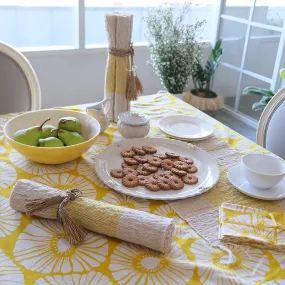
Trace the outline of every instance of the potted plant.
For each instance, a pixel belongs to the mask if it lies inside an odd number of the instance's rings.
[[[246,87],[243,91],[243,94],[253,94],[262,96],[261,100],[257,102],[255,102],[252,106],[252,110],[255,111],[263,110],[265,107],[275,94],[275,92],[269,89],[259,88],[260,87],[248,86],[250,87]],[[284,68],[280,70],[280,75],[284,80],[285,78],[285,70]]]
[[[204,24],[204,21],[198,21],[195,25],[185,24],[189,12],[191,8],[191,3],[187,3],[178,9],[172,6],[166,6],[160,7],[150,10],[149,14],[144,19],[147,24],[147,37],[149,44],[148,45],[151,57],[151,63],[155,72],[160,78],[162,84],[169,93],[177,95],[183,93],[198,63],[201,59],[201,47],[198,41],[198,37]]]
[[[219,109],[222,107],[223,102],[222,97],[218,95],[212,90],[212,86],[213,76],[220,61],[223,54],[222,41],[223,40],[219,39],[212,50],[210,57],[207,61],[205,67],[203,67],[201,61],[197,62],[194,71],[192,75],[192,80],[194,85],[194,89],[186,93],[183,99],[186,102],[199,109],[212,115]]]

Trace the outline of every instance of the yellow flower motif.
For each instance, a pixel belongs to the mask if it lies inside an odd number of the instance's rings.
[[[33,181],[46,185],[53,188],[60,189],[58,190],[78,189],[82,192],[82,196],[92,199],[92,198],[96,199],[96,191],[91,183],[81,176],[76,176],[65,173],[61,174],[56,174],[44,175],[40,177],[38,177],[32,178]]]
[[[9,235],[14,231],[17,229],[21,222],[21,218],[22,214],[10,208],[8,199],[2,196],[0,196],[0,237],[8,236]]]
[[[261,284],[268,285],[284,285],[285,283],[285,279],[276,279],[276,280],[264,283]]]
[[[108,203],[116,205],[130,208],[138,210],[143,211],[149,212],[149,204],[148,200],[145,200],[129,196],[112,191],[105,195],[102,200]]]
[[[53,284],[62,285],[97,285],[95,284],[102,285],[112,285],[112,283],[107,276],[104,275],[99,272],[96,272],[92,271],[87,274],[79,275],[81,274],[75,274],[60,276],[62,275],[57,275],[53,277],[49,276],[47,276],[43,278],[38,279],[35,284],[36,285],[49,285]]]
[[[16,181],[17,175],[17,174],[14,168],[8,163],[0,160],[0,188],[6,188],[10,186]]]
[[[281,252],[271,251],[271,252],[273,256],[277,261],[280,264],[281,268],[285,270],[285,254]]]
[[[199,266],[198,273],[201,283],[206,285],[221,284],[254,284],[264,279],[266,274],[270,270],[269,261],[267,257],[261,250],[253,248],[231,245],[227,245],[228,249],[232,252],[232,257],[224,251],[210,248],[204,240],[198,240],[191,246],[190,250],[196,257]]]
[[[58,272],[63,273],[89,271],[93,267],[97,267],[103,262],[104,262],[108,253],[108,241],[106,238],[90,233],[80,245],[74,246],[70,245],[66,235],[64,233],[62,225],[58,222],[53,220],[43,220],[35,220],[24,229],[23,233],[20,234],[16,243],[14,251],[15,260],[23,266],[33,271],[49,274]]]
[[[95,160],[93,159],[81,159],[77,167],[78,173],[87,177],[100,187],[103,188],[108,189],[108,185],[107,187],[99,178],[96,173],[95,168]]]
[[[190,231],[189,230],[189,224],[178,216],[178,214],[167,204],[162,206],[161,206],[153,213],[157,215],[166,217],[171,218],[174,220],[175,224],[175,236],[181,238],[186,237],[186,235],[189,239],[189,234],[191,234],[192,232]],[[195,236],[198,236],[194,233],[193,232],[193,237],[191,236],[192,239]]]
[[[9,257],[5,255],[5,254],[1,249],[0,251],[0,284],[7,285],[24,284],[24,280],[23,275],[20,269],[13,262]]]
[[[131,244],[123,243],[117,247],[111,257],[111,262],[109,268],[112,273],[115,280],[121,285],[143,284],[146,285],[150,284],[161,285],[182,285],[187,284],[192,277],[194,266],[187,259],[185,253],[181,250],[180,246],[174,243],[170,250],[166,253],[164,255],[146,248],[145,248]]]
[[[37,175],[41,175],[55,173],[69,171],[74,170],[76,167],[76,162],[75,160],[64,164],[56,165],[51,165],[41,164],[28,160],[23,156],[21,154],[14,150],[12,150],[9,155],[9,160],[16,166],[26,172],[32,174]]]
[[[103,149],[109,144],[109,140],[107,135],[105,134],[100,134],[97,138],[95,144],[85,153],[83,155],[84,158],[88,158],[93,159],[98,153],[99,152]]]

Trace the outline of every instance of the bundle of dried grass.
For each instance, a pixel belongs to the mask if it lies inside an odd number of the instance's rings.
[[[110,98],[112,103],[108,115],[112,121],[117,121],[119,113],[131,110],[130,109],[130,100],[136,100],[139,93],[142,93],[142,86],[136,74],[133,60],[134,50],[131,41],[133,22],[133,15],[129,14],[113,13],[105,15],[106,26],[109,44],[108,55],[105,78],[105,98]]]

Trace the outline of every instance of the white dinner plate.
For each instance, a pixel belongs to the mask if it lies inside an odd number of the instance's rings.
[[[189,140],[199,140],[208,138],[214,132],[214,128],[211,124],[204,120],[192,116],[180,115],[170,115],[172,116],[165,117],[159,120],[158,125],[159,129],[166,134],[170,136],[178,139]]]
[[[231,184],[238,190],[244,194],[249,196],[255,198],[263,200],[277,200],[284,199],[285,197],[285,179],[282,180],[280,184],[276,186],[269,189],[263,190],[255,188],[249,184],[242,172],[240,165],[239,165],[232,167],[228,172],[228,178]]]
[[[218,166],[214,158],[206,152],[188,143],[170,139],[156,138],[140,138],[136,139],[123,140],[122,142],[116,143],[110,145],[100,152],[95,162],[95,166],[97,174],[102,181],[111,188],[119,192],[132,196],[143,198],[158,200],[170,200],[181,199],[198,195],[209,190],[211,188],[217,183],[220,174]],[[147,145],[155,147],[158,151],[158,153],[173,152],[180,154],[181,156],[190,157],[194,160],[196,166],[198,167],[198,171],[195,175],[198,177],[199,181],[196,185],[186,185],[185,183],[184,189],[177,191],[174,190],[153,192],[142,186],[138,186],[134,188],[128,188],[122,185],[121,179],[113,178],[110,174],[111,169],[121,169],[121,164],[123,160],[120,154],[121,151],[128,149],[132,146],[142,146]]]

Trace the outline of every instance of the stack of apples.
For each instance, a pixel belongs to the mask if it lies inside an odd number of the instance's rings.
[[[57,127],[50,125],[45,125],[50,119],[45,120],[40,126],[35,126],[17,131],[13,136],[13,139],[18,142],[26,145],[42,147],[61,147],[75,145],[81,143],[85,141],[81,134],[81,123],[77,118],[73,117],[62,117],[58,122]]]

